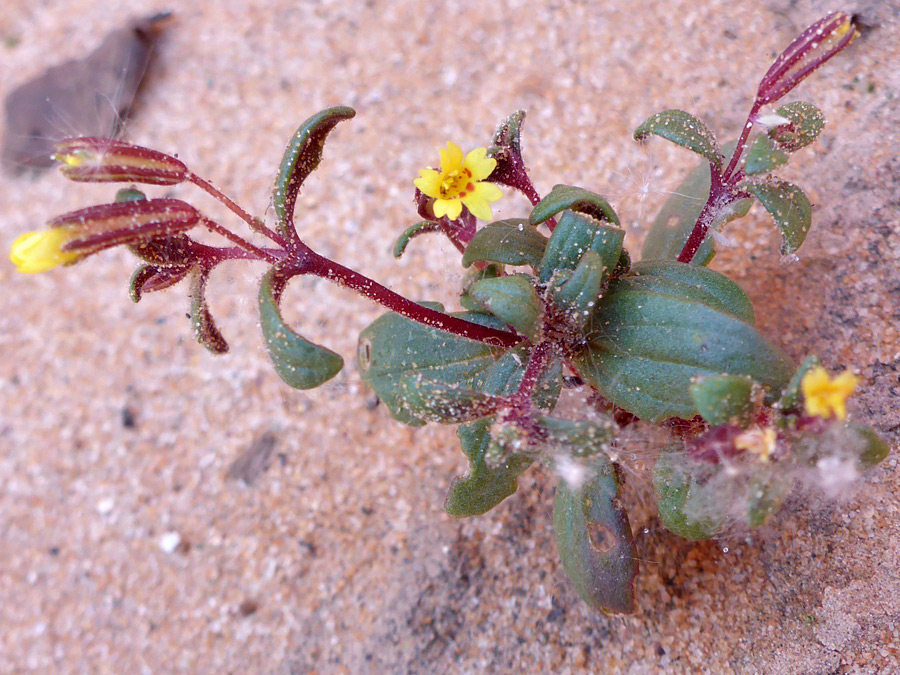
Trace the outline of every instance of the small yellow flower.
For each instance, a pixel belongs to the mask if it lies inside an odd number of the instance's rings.
[[[43,230],[28,232],[21,235],[13,242],[10,253],[10,259],[17,267],[19,272],[26,273],[37,273],[46,271],[60,265],[74,262],[83,255],[77,252],[63,251],[62,247],[70,240],[70,232],[64,228],[52,228]]]
[[[435,216],[439,218],[445,216],[452,220],[458,219],[464,206],[478,219],[488,221],[493,218],[489,203],[498,200],[502,197],[502,191],[495,185],[484,181],[493,171],[496,166],[496,159],[486,157],[487,149],[482,147],[473,150],[464,157],[461,149],[452,142],[448,142],[445,149],[441,150],[441,170],[427,169],[420,170],[420,178],[413,180],[416,187],[424,194],[435,199],[433,207]]]
[[[768,462],[770,457],[776,449],[777,433],[773,428],[755,428],[743,432],[735,438],[734,445],[736,449],[747,451],[757,454],[762,462]]]
[[[833,415],[839,419],[846,419],[846,400],[853,392],[859,380],[848,370],[832,379],[823,367],[819,366],[812,369],[804,375],[801,381],[801,389],[804,395],[806,412],[811,416],[829,417]]]

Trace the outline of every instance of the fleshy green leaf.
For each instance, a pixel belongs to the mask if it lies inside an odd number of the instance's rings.
[[[777,179],[770,179],[764,182],[747,184],[742,187],[757,198],[771,215],[782,233],[783,241],[780,252],[784,255],[794,253],[802,244],[811,225],[811,204],[803,191],[798,187],[788,182]]]
[[[702,162],[669,196],[654,220],[644,242],[641,256],[641,260],[676,260],[684,246],[710,194],[710,168],[708,162]],[[730,204],[728,208],[719,214],[712,228],[717,230],[732,220],[746,215],[753,203],[753,199],[742,199]],[[690,264],[697,266],[704,266],[709,264],[715,254],[713,239],[708,235]],[[732,141],[724,147],[726,154],[733,152],[735,145]]]
[[[600,195],[579,187],[558,184],[552,188],[551,192],[532,210],[529,219],[532,224],[536,226],[567,210],[589,216],[597,220],[608,222],[615,225],[619,225],[619,220],[615,212],[604,197]]]
[[[508,396],[514,393],[519,386],[529,357],[530,347],[522,345],[507,351],[498,361],[485,380],[482,391],[495,396]],[[534,389],[532,402],[538,409],[548,411],[553,409],[560,394],[562,382],[562,358],[555,352],[542,372]]]
[[[641,141],[651,134],[657,135],[694,152],[698,153],[717,166],[722,166],[722,156],[715,135],[700,119],[682,110],[671,109],[654,114],[638,127],[634,133],[634,140]]]
[[[467,246],[462,259],[463,266],[468,267],[475,262],[488,261],[511,265],[530,265],[535,268],[540,264],[548,239],[541,234],[526,219],[508,219],[490,223],[476,233]]]
[[[751,477],[748,487],[748,504],[747,513],[748,523],[751,528],[757,528],[764,524],[777,509],[790,491],[791,483],[790,476],[772,471]]]
[[[491,441],[490,432],[492,419],[486,419],[461,425],[457,432],[464,452],[470,462],[470,469],[466,475],[456,478],[450,488],[444,507],[449,515],[459,518],[480,515],[493,508],[506,498],[515,493],[518,487],[517,478],[533,463],[533,458],[519,455],[512,455],[496,469],[489,469],[484,458]]]
[[[399,259],[403,254],[410,241],[417,236],[430,232],[440,231],[440,227],[438,223],[428,220],[423,220],[407,228],[396,240],[393,251],[393,256]]]
[[[420,373],[424,378],[477,391],[481,390],[487,374],[504,351],[475,340],[457,336],[416,322],[394,313],[387,313],[378,318],[361,333],[359,339],[358,358],[361,377],[375,392],[394,418],[408,425],[421,426],[424,422],[409,411],[404,400],[404,377]],[[501,329],[505,328],[504,323],[489,315],[471,312],[453,314],[470,322]],[[428,304],[441,311],[440,305]]]
[[[752,175],[768,173],[785,164],[789,158],[788,152],[782,149],[767,135],[758,135],[746,156],[744,168],[747,175]]]
[[[272,269],[264,275],[260,286],[259,297],[260,323],[267,350],[277,373],[287,385],[299,389],[311,389],[319,386],[336,375],[343,366],[343,360],[341,356],[330,350],[307,340],[292,330],[284,321],[279,310],[280,298],[287,281]]]
[[[325,139],[334,127],[340,122],[355,117],[355,112],[352,108],[344,106],[336,106],[324,110],[307,119],[296,131],[286,149],[277,175],[273,192],[273,203],[280,230],[288,236],[291,232],[295,204],[301,186],[310,173],[316,169],[321,160]]]
[[[862,469],[867,469],[876,465],[886,458],[890,452],[890,447],[871,427],[848,421],[845,425],[845,433],[849,442],[848,447],[852,448],[859,464]]]
[[[469,295],[469,291],[472,285],[481,279],[496,278],[503,275],[504,269],[502,265],[494,263],[486,265],[482,270],[475,267],[470,267],[465,274],[462,285],[462,291],[460,295],[460,303],[464,309],[475,312],[482,312],[484,311],[481,305],[473,300]]]
[[[668,260],[652,260],[638,262],[632,267],[627,282],[634,288],[692,299],[731,313],[749,324],[755,324],[754,310],[750,299],[739,285],[726,276],[707,268]]]
[[[198,266],[192,268],[190,292],[191,305],[190,310],[191,321],[195,336],[199,343],[215,354],[222,354],[227,352],[229,348],[227,343],[217,327],[208,307],[205,296],[206,285],[208,280],[209,270]]]
[[[676,534],[694,541],[710,539],[723,530],[727,521],[728,495],[721,492],[722,488],[713,478],[721,469],[721,465],[695,461],[682,452],[665,451],[660,453],[654,468],[653,483],[657,498],[658,515],[664,527]]]
[[[554,507],[554,528],[560,557],[567,575],[581,598],[592,607],[606,612],[629,613],[634,611],[634,581],[638,569],[636,549],[627,515],[618,498],[618,485],[614,466],[604,456],[597,456],[592,463],[597,474],[578,488],[569,487],[563,480],[558,484]]]
[[[411,415],[428,422],[434,422],[448,424],[455,424],[472,421],[496,413],[503,400],[484,393],[463,388],[458,385],[427,379],[418,372],[405,375],[401,380],[404,404]]]
[[[780,107],[774,112],[790,121],[789,125],[780,126],[769,130],[768,134],[780,147],[789,152],[794,152],[814,142],[825,125],[825,118],[821,110],[814,105],[803,101],[797,101]]]
[[[790,380],[783,393],[778,403],[777,407],[782,411],[786,412],[802,410],[804,403],[804,398],[802,393],[801,384],[804,375],[811,370],[822,366],[821,360],[816,355],[809,355],[800,365]]]
[[[690,418],[697,414],[697,407],[689,393],[690,380],[696,376],[725,374],[747,376],[761,384],[770,399],[784,388],[794,370],[788,360],[762,337],[753,325],[711,303],[700,301],[692,294],[677,295],[644,289],[642,279],[628,276],[613,281],[599,304],[593,319],[593,331],[588,348],[570,359],[578,374],[614,404],[653,424],[670,417]],[[677,286],[669,292],[677,293]]]
[[[572,274],[553,287],[552,292],[553,299],[556,305],[575,320],[582,328],[587,324],[598,301],[600,292],[606,277],[607,271],[599,254],[592,250],[588,250],[583,256]]]
[[[468,288],[468,297],[483,308],[504,321],[517,331],[533,340],[537,337],[541,330],[542,303],[532,283],[531,277],[523,275],[512,275],[495,278],[487,278],[476,281]]]
[[[564,211],[547,245],[541,264],[539,278],[542,283],[548,282],[556,271],[563,270],[574,270],[586,252],[592,250],[598,253],[605,269],[609,271],[614,270],[620,259],[625,232],[620,228],[611,226],[572,211]]]
[[[752,393],[753,385],[752,380],[744,376],[713,375],[711,376],[699,376],[693,379],[689,387],[691,397],[699,413],[709,424],[714,426],[726,424],[736,419],[739,424],[746,423],[753,408]]]
[[[546,442],[557,450],[563,450],[568,454],[574,457],[589,457],[605,451],[608,444],[615,438],[618,427],[612,419],[594,420],[571,420],[547,416],[538,416],[537,422],[542,431],[546,434]]]

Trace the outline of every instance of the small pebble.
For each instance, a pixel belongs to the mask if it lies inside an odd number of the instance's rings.
[[[175,552],[181,542],[181,537],[179,533],[175,532],[168,532],[160,537],[159,542],[160,549],[164,552],[168,554]]]

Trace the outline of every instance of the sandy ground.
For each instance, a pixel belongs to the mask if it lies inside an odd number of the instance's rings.
[[[734,673],[900,673],[900,475],[895,454],[841,501],[794,504],[762,531],[694,545],[661,530],[653,515],[635,518],[643,564],[636,615],[604,618],[582,606],[559,566],[551,527],[553,477],[537,470],[523,479],[520,493],[483,518],[456,522],[442,512],[443,492],[465,465],[451,428],[398,426],[363,391],[353,363],[356,334],[380,311],[322,282],[296,281],[286,296],[286,313],[308,336],[344,354],[349,367],[317,392],[290,391],[272,372],[258,334],[254,297],[262,266],[232,263],[213,274],[210,301],[232,353],[214,358],[190,339],[184,286],[131,303],[126,290],[134,260],[115,250],[73,267],[26,278],[0,259],[0,672],[381,673],[487,672]],[[0,95],[62,59],[82,55],[130,16],[175,10],[125,137],[174,153],[257,214],[263,214],[282,147],[300,121],[328,104],[352,104],[359,116],[333,133],[323,164],[300,198],[299,226],[313,246],[415,298],[452,300],[459,275],[451,248],[415,241],[399,264],[388,253],[395,235],[414,220],[410,182],[448,138],[467,148],[486,144],[499,118],[526,108],[525,154],[541,192],[558,182],[583,185],[609,195],[635,243],[693,158],[659,140],[639,148],[629,134],[647,115],[669,106],[698,112],[725,138],[736,134],[761,73],[797,32],[838,3],[776,0],[760,3],[675,1],[602,2],[222,1],[199,8],[136,0],[126,9],[90,0],[14,2],[0,16]],[[900,187],[898,6],[872,0],[855,5],[871,28],[843,57],[796,91],[824,108],[829,121],[821,142],[800,154],[787,174],[809,190],[817,221],[797,264],[779,261],[773,227],[758,210],[731,233],[737,243],[715,260],[752,294],[763,331],[796,358],[815,351],[832,370],[853,365],[863,381],[850,413],[880,430],[896,449],[900,433]],[[56,214],[111,198],[110,187],[68,184],[51,171],[36,178],[0,176],[0,248]],[[236,459],[274,438],[267,470],[250,472],[249,486],[230,470]],[[189,199],[216,217],[228,218],[211,200],[180,186],[153,192]],[[499,216],[523,214],[524,201],[509,197],[494,210]],[[634,461],[646,456],[646,443],[634,441]]]

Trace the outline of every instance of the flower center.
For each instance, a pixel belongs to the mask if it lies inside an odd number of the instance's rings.
[[[475,188],[471,180],[472,174],[468,168],[460,168],[447,173],[443,177],[440,186],[440,198],[447,199],[461,198],[465,196]]]

